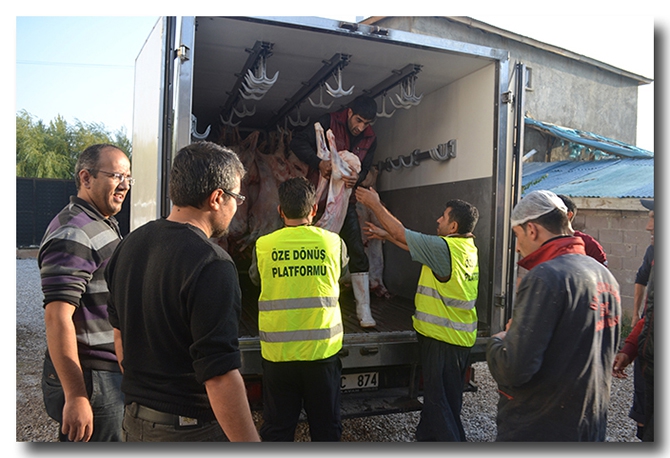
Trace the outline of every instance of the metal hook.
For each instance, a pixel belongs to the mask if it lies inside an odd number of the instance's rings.
[[[395,110],[394,110],[390,113],[386,113],[386,92],[384,92],[382,96],[382,107],[381,112],[376,114],[377,118],[378,117],[390,118],[395,112]]]
[[[271,79],[267,77],[266,70],[266,61],[264,56],[260,56],[259,64],[256,69],[259,73],[258,78],[250,69],[247,75],[253,86],[259,87],[260,86],[272,86],[276,81],[278,77],[278,70],[275,74]]]
[[[413,106],[409,103],[405,101],[397,94],[395,94],[396,98],[398,99],[398,103],[396,103],[392,97],[390,100],[393,106],[397,109],[408,109],[412,107]]]
[[[289,117],[287,117],[290,124],[294,126],[304,126],[308,124],[310,118],[308,116],[307,120],[301,120],[300,112],[300,108],[298,106],[297,111],[297,120],[294,121],[294,120]]]
[[[332,97],[337,98],[344,96],[350,95],[352,93],[355,86],[353,84],[349,90],[343,90],[342,81],[342,68],[338,66],[337,71],[337,76],[335,76],[336,81],[338,84],[338,88],[334,89],[326,82],[325,84],[326,90]]]
[[[415,150],[408,156],[399,155],[398,158],[399,164],[406,168],[409,168],[413,166],[418,165],[419,161],[416,158],[416,154],[421,151],[417,150]],[[407,163],[404,159],[408,159]]]
[[[400,83],[399,88],[400,94],[394,94],[397,100],[397,104],[392,98],[391,102],[396,109],[408,109],[419,104],[421,102],[423,95],[419,96],[415,96],[415,88],[416,76],[412,75]]]
[[[229,117],[228,120],[225,120],[222,115],[219,115],[222,124],[234,127],[238,126],[241,122],[242,121],[238,121],[238,123],[234,123],[232,122],[233,114],[235,114],[231,112]]]
[[[192,137],[199,140],[203,140],[207,138],[209,134],[211,129],[211,124],[207,127],[205,132],[201,134],[197,132],[197,120],[195,115],[191,114],[192,134],[191,132]]]
[[[423,96],[416,96],[415,91],[416,79],[416,75],[412,75],[407,78],[401,86],[401,90],[404,98],[402,99],[415,106],[419,104]]]
[[[328,109],[332,106],[333,102],[329,104],[325,104],[323,101],[323,84],[321,84],[320,86],[319,95],[320,93],[319,103],[314,103],[309,97],[308,99],[311,105],[316,108],[323,108]]]
[[[242,97],[243,98],[247,100],[260,100],[264,97],[265,93],[266,92],[259,93],[255,93],[253,92],[249,93],[242,89],[244,88],[239,88],[239,92]],[[245,86],[243,82],[241,86]]]
[[[396,166],[393,162],[391,158],[387,158],[384,163],[386,167],[387,170],[392,170],[392,169],[396,170],[401,168],[400,162],[399,160],[399,164]]]
[[[241,118],[254,115],[256,111],[256,107],[254,105],[253,110],[248,110],[245,103],[244,105],[243,103],[243,108],[242,112],[239,112],[235,109],[233,109],[233,112],[239,117],[237,118]]]

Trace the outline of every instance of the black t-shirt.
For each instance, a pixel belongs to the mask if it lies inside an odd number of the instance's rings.
[[[654,260],[654,244],[648,246],[645,253],[642,264],[637,271],[635,283],[647,286],[652,265],[652,261]]]

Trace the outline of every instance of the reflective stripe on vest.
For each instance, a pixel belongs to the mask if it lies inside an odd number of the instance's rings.
[[[437,281],[430,267],[423,265],[415,298],[416,311],[413,317],[414,328],[418,332],[426,336],[458,346],[471,347],[475,343],[477,331],[477,312],[475,306],[478,290],[478,281],[479,273],[477,255],[477,249],[472,238],[454,237],[443,237],[450,249],[452,268],[450,280],[446,282]]]
[[[342,347],[343,328],[339,303],[339,278],[341,271],[341,239],[337,234],[312,226],[285,227],[260,238],[256,241],[256,254],[261,283],[261,293],[259,299],[259,330],[262,357],[270,361],[310,361],[324,359],[336,354]]]

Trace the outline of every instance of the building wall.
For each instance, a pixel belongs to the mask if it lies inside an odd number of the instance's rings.
[[[525,92],[525,111],[527,115],[537,120],[595,133],[631,144],[636,144],[638,81],[605,70],[586,63],[528,45],[524,43],[441,17],[386,17],[374,22],[380,26],[438,37],[510,51],[510,62],[521,61],[532,70],[532,89]],[[535,149],[544,150],[534,143],[535,139],[526,137],[525,152]]]
[[[648,220],[648,211],[638,204],[639,210],[633,209],[597,209],[580,207],[577,200],[586,201],[593,199],[574,199],[578,209],[573,223],[573,227],[594,237],[599,241],[606,253],[608,261],[608,267],[619,283],[624,316],[632,317],[634,285],[636,273],[641,264],[646,250],[650,242],[650,233],[645,230]]]

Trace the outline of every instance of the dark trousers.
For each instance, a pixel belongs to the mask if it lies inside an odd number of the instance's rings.
[[[348,264],[350,273],[356,273],[369,272],[369,262],[362,240],[362,235],[355,203],[349,203],[343,225],[339,234],[345,243],[350,259]]]
[[[326,359],[317,361],[271,362],[263,359],[263,416],[264,422],[260,429],[260,435],[263,441],[294,441],[295,433],[301,410],[304,406],[307,417],[312,441],[339,441],[342,431],[340,411],[341,397],[340,389],[341,363],[340,358],[336,355]]]
[[[629,413],[629,417],[639,423],[645,424],[644,402],[645,394],[645,382],[642,370],[642,363],[639,358],[635,358],[633,366],[634,384],[633,383],[634,388],[633,403]]]
[[[165,422],[157,422],[153,420],[141,418],[141,414],[138,414],[139,407],[137,403],[131,403],[125,407],[123,423],[123,442],[228,442],[228,439],[217,421],[201,422],[197,425],[193,426],[179,426],[176,420],[168,424]]]
[[[462,393],[469,361],[470,348],[457,346],[421,335],[417,333],[420,348],[423,379],[424,400],[420,419],[416,432],[416,441],[467,441],[460,417],[462,405]]]
[[[654,384],[653,377],[645,376],[645,413],[646,421],[643,436],[641,439],[644,442],[654,442]]]

